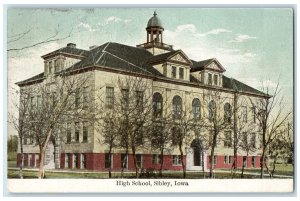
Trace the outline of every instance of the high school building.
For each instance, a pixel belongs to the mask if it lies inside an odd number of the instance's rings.
[[[129,46],[113,42],[108,42],[99,46],[93,46],[88,50],[78,49],[75,44],[70,43],[66,46],[42,56],[44,60],[44,72],[26,80],[16,83],[20,88],[33,86],[38,83],[46,82],[53,74],[62,70],[77,71],[84,69],[83,73],[87,73],[93,78],[89,86],[84,86],[83,92],[85,96],[93,96],[91,89],[101,86],[107,86],[103,95],[108,102],[114,93],[113,79],[124,76],[141,76],[151,82],[154,106],[157,112],[166,100],[173,104],[172,110],[177,110],[184,105],[192,108],[195,117],[205,118],[204,114],[209,112],[209,105],[204,101],[204,96],[210,92],[218,92],[228,101],[219,107],[224,109],[224,120],[233,121],[232,110],[234,103],[234,95],[239,94],[239,102],[242,121],[253,127],[256,126],[255,118],[250,99],[266,99],[267,95],[235,79],[226,77],[224,66],[215,58],[199,61],[195,61],[183,52],[185,50],[174,50],[172,45],[165,44],[163,36],[164,28],[156,13],[147,22],[145,43],[134,46]],[[97,139],[102,135],[88,121],[69,123],[64,140],[49,143],[46,155],[45,168],[83,169],[103,171],[107,170],[107,145],[99,143]],[[213,160],[214,168],[231,168],[233,159],[233,129],[227,129],[220,133]],[[209,159],[210,149],[196,149],[197,139],[195,138],[185,146],[185,160],[188,170],[197,170],[208,169],[210,165]],[[250,133],[246,133],[247,137],[252,143],[252,148],[257,148],[246,157],[246,152],[242,150],[238,151],[237,167],[241,167],[243,163],[248,168],[258,168],[260,164],[260,149],[261,143],[257,130]],[[143,168],[160,168],[159,153],[152,149],[144,150],[137,150],[137,159]],[[24,167],[37,167],[39,158],[39,148],[30,140],[24,139]],[[121,162],[125,162],[126,169],[134,170],[133,158],[130,153],[127,158],[122,150],[114,151],[112,161],[112,169],[118,172],[121,168]],[[164,155],[164,170],[181,170],[181,161],[179,152],[176,148]],[[20,154],[18,154],[18,165],[20,162]],[[205,131],[208,136],[210,131]]]

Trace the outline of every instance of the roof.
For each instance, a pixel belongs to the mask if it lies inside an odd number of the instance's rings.
[[[204,69],[210,64],[213,62],[216,62],[217,63],[219,67],[221,72],[225,72],[226,71],[224,67],[220,64],[216,58],[212,58],[210,59],[199,61],[197,61],[191,60],[193,65],[192,64],[191,72],[193,72],[200,71]]]
[[[165,76],[163,75],[151,65],[152,62],[163,60],[168,58],[182,50],[173,51],[158,55],[153,56],[151,53],[144,49],[139,47],[134,47],[122,44],[111,42],[109,42],[88,51],[78,49],[78,51],[72,49],[73,53],[81,53],[85,56],[81,60],[65,70],[67,72],[95,66],[108,68],[114,70],[131,72],[140,74],[148,76],[164,78]],[[232,78],[229,78],[223,75],[223,88],[233,90],[237,90],[243,92],[255,93],[259,95],[268,96],[262,92],[251,87],[239,81]],[[197,71],[216,59],[209,59],[207,60],[199,61],[197,62],[192,60],[192,65],[191,72]],[[23,81],[17,83],[19,86],[27,83],[31,83],[44,80],[44,72],[37,75]],[[199,81],[190,73],[190,82],[199,84]],[[68,50],[71,51],[71,48],[62,48],[58,50],[51,53]]]
[[[54,51],[42,56],[42,58],[46,58],[55,54],[62,53],[71,54],[75,56],[84,57],[88,56],[89,52],[89,51],[81,49],[75,48],[77,47],[73,47],[67,46],[68,47],[64,47]]]
[[[240,92],[248,92],[257,94],[265,96],[269,96],[269,95],[262,92],[241,82],[233,78],[229,78],[223,75],[223,88],[231,89],[232,90],[236,90]]]
[[[157,13],[154,11],[153,17],[150,18],[147,24],[147,28],[152,27],[159,27],[163,28],[161,21],[157,16]]]

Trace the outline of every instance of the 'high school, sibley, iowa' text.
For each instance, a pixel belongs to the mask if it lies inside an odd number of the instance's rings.
[[[121,186],[125,187],[130,186],[146,186],[150,187],[155,186],[163,186],[167,187],[178,186],[189,186],[189,182],[185,181],[174,181],[156,180],[133,180],[131,181],[117,180],[116,183],[117,186]]]

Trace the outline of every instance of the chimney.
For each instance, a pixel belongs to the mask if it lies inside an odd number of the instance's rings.
[[[97,47],[97,45],[92,45],[94,46],[91,46],[90,45],[89,50],[91,50]]]
[[[67,46],[67,47],[76,48],[76,44],[72,43],[68,43]]]

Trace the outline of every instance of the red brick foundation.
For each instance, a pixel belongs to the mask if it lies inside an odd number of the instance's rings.
[[[216,155],[217,159],[217,162],[214,167],[216,169],[227,169],[232,167],[232,163],[225,164],[224,161],[225,156],[221,155]],[[260,161],[261,157],[259,156],[255,156],[256,157],[254,167],[252,164],[252,158],[253,156],[248,156],[246,160],[246,164],[245,168],[259,168],[260,166]],[[243,164],[243,156],[237,156],[237,168],[242,168]],[[210,160],[210,156],[207,156],[207,168],[209,169],[211,166]]]

